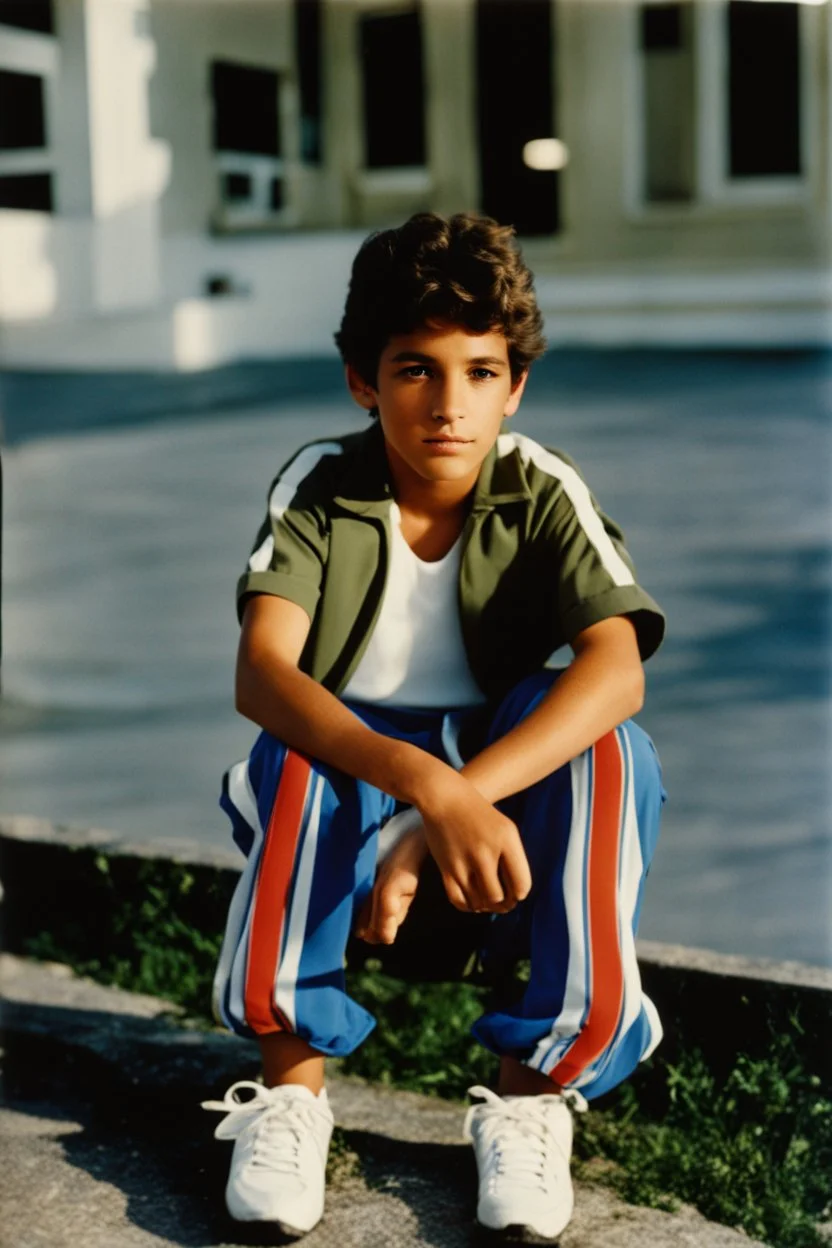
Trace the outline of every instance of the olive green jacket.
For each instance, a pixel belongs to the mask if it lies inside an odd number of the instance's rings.
[[[487,697],[497,698],[520,679],[542,667],[553,652],[591,625],[611,616],[627,615],[635,624],[642,659],[655,652],[664,634],[664,615],[638,583],[619,527],[602,512],[570,459],[518,434],[502,434],[482,464],[464,531],[459,581],[459,607],[463,638],[473,676]],[[365,649],[380,610],[387,570],[392,487],[381,428],[377,421],[368,430],[306,445],[284,466],[269,491],[269,509],[236,592],[239,614],[249,593],[275,594],[299,604],[310,616],[312,627],[299,667],[337,695],[345,688]]]

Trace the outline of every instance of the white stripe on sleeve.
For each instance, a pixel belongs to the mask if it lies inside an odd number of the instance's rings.
[[[596,551],[604,567],[616,586],[629,586],[635,584],[633,574],[619,554],[593,504],[589,489],[575,469],[559,457],[527,436],[519,434],[504,434],[499,436],[497,443],[497,451],[500,458],[517,449],[525,466],[530,462],[542,471],[559,480],[576,513],[577,518],[587,537]]]
[[[338,442],[322,442],[310,446],[301,451],[289,465],[283,475],[278,479],[273,488],[269,500],[269,513],[274,526],[279,524],[285,512],[290,505],[300,484],[310,475],[322,458],[331,455],[341,454],[343,449]],[[274,550],[274,539],[271,532],[249,558],[249,569],[256,572],[269,570]]]

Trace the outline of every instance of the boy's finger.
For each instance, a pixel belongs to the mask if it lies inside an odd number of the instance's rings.
[[[517,901],[521,901],[530,893],[532,882],[531,871],[522,845],[518,844],[517,849],[506,851],[503,855],[500,866],[500,875],[505,887],[506,894]]]
[[[507,899],[503,885],[500,880],[496,864],[489,869],[480,868],[476,878],[477,908],[487,911],[495,911],[502,906]]]
[[[443,882],[448,900],[455,908],[463,911],[467,911],[471,909],[468,898],[457,881],[446,874],[443,878]]]
[[[382,917],[382,902],[384,891],[381,881],[377,880],[374,886],[372,894],[372,902],[369,922],[369,926],[375,935],[376,941],[378,941]]]
[[[405,918],[412,898],[404,894],[392,895],[388,892],[379,903],[379,917],[377,927],[379,938],[382,943],[393,944],[398,930]]]

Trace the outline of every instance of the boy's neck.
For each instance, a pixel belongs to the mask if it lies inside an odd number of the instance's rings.
[[[458,480],[431,481],[425,479],[415,472],[404,462],[398,462],[398,457],[390,453],[388,448],[388,460],[394,495],[400,508],[426,517],[447,518],[452,515],[467,512],[479,477],[479,469],[469,477]]]

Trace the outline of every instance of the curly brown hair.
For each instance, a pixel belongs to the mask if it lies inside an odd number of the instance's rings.
[[[432,213],[418,213],[397,228],[375,232],[365,240],[355,258],[343,318],[334,339],[345,363],[351,364],[367,384],[375,385],[379,358],[391,336],[409,333],[429,323],[445,323],[463,326],[475,333],[502,332],[507,340],[512,379],[516,382],[534,360],[547,350],[542,331],[543,318],[536,302],[532,273],[524,262],[512,228],[475,213],[459,213],[448,218]]]

